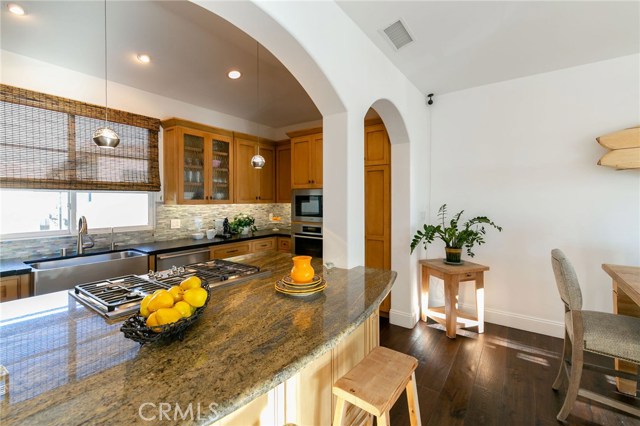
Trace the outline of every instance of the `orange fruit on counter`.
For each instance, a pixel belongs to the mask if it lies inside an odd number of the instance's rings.
[[[185,301],[192,306],[197,308],[202,306],[205,304],[208,294],[206,290],[201,287],[193,288],[185,291],[184,296],[184,301]]]
[[[171,308],[174,304],[174,299],[172,295],[166,290],[160,290],[152,295],[147,306],[148,312],[155,312],[160,309],[165,308]]]
[[[159,327],[157,326],[159,325],[156,317],[156,313],[155,312],[150,314],[146,321],[146,323],[147,327],[151,328],[153,331],[157,333],[161,331]]]
[[[161,308],[155,312],[155,316],[157,321],[159,325],[164,325],[174,323],[182,318],[182,314],[177,310],[173,308]]]
[[[146,295],[141,302],[140,307],[140,313],[143,317],[148,318],[150,314],[150,313],[148,309],[148,304],[150,300],[152,297],[152,295]]]
[[[183,300],[183,296],[184,290],[178,286],[172,286],[168,291],[172,296],[175,304],[176,303],[180,301]]]
[[[174,305],[173,309],[174,309],[181,313],[182,317],[186,318],[191,316],[193,313],[195,309],[185,301],[179,301]]]
[[[201,287],[202,282],[200,278],[194,275],[187,278],[183,280],[180,284],[180,288],[186,291],[190,289]]]

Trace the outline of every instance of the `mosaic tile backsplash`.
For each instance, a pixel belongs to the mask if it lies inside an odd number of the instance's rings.
[[[201,218],[203,225],[203,230],[213,227],[215,219],[222,219],[226,217],[231,221],[235,215],[242,213],[251,214],[256,220],[257,229],[271,229],[275,225],[269,222],[269,213],[282,218],[281,222],[276,225],[280,228],[290,228],[291,212],[291,204],[278,203],[280,204],[238,204],[189,206],[185,205],[169,205],[157,204],[156,211],[156,226],[154,230],[115,233],[114,240],[121,247],[135,244],[184,238],[188,238],[196,231],[195,218]],[[76,251],[76,236],[71,236],[0,241],[0,259],[35,259],[60,255],[62,248],[66,248],[69,255]],[[109,250],[111,241],[111,233],[94,234],[89,226],[89,235],[94,238],[95,246],[87,252]],[[182,222],[180,229],[170,229],[171,219],[178,219]],[[87,221],[91,226],[91,217]]]

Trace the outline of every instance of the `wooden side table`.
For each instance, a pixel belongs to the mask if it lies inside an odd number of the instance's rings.
[[[461,327],[468,327],[477,326],[479,334],[484,332],[484,271],[490,270],[488,266],[466,261],[461,265],[455,265],[445,264],[442,259],[419,260],[421,267],[422,296],[423,300],[421,314],[422,321],[426,321],[428,317],[445,326],[447,338],[456,338],[456,328]],[[476,307],[476,312],[475,316],[459,311],[457,301],[460,282],[475,281]],[[429,279],[431,275],[444,281],[445,306],[435,307],[429,307]]]

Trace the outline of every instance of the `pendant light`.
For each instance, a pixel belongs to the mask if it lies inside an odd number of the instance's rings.
[[[120,142],[118,134],[113,130],[107,127],[108,117],[107,86],[107,11],[107,0],[104,0],[104,44],[105,66],[105,115],[104,126],[97,128],[93,134],[93,140],[96,145],[103,148],[115,148]]]
[[[260,43],[256,42],[257,49],[256,53],[257,71],[257,114],[256,114],[258,121],[258,130],[260,130],[259,116],[260,114],[260,78],[259,55],[259,44]],[[258,153],[251,158],[251,166],[255,169],[262,169],[265,164],[265,160],[263,156],[260,155],[260,147],[258,143]],[[258,136],[259,140],[260,143],[260,136]]]

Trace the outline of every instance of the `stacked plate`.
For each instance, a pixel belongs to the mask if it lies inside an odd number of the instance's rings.
[[[296,283],[288,274],[276,282],[275,287],[277,292],[294,297],[304,297],[319,293],[325,289],[326,285],[324,278],[318,275],[314,275],[313,279],[308,283]]]

